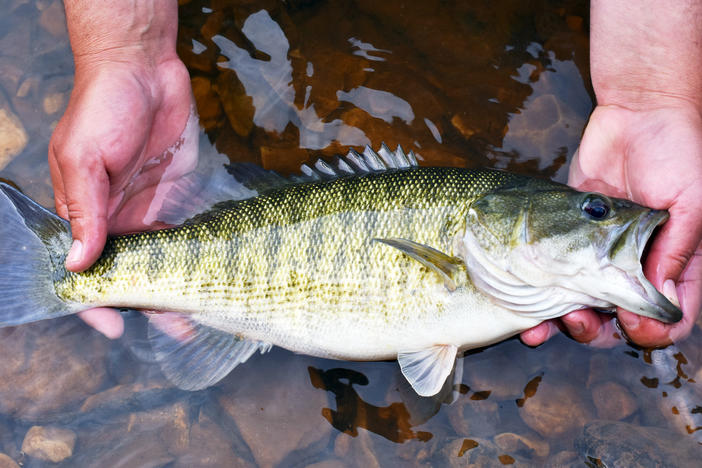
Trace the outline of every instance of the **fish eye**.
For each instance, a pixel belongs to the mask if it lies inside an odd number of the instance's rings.
[[[594,194],[588,194],[583,201],[581,205],[581,210],[591,219],[599,221],[607,218],[611,211],[611,202],[606,198],[600,195]]]

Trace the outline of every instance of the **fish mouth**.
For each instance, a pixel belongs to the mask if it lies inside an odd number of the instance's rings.
[[[629,281],[635,290],[639,290],[635,301],[629,300],[617,305],[636,314],[653,318],[666,323],[675,323],[680,321],[683,316],[682,311],[652,285],[644,276],[641,261],[645,249],[652,237],[654,230],[668,220],[669,216],[668,212],[664,210],[650,210],[641,216],[636,224],[631,226],[624,235],[628,237],[625,241],[634,243],[636,255],[636,268],[625,270]]]
[[[637,247],[637,254],[640,261],[642,259],[643,253],[650,240],[654,230],[659,226],[665,223],[669,218],[668,212],[664,210],[651,210],[642,216],[636,226],[635,238]]]

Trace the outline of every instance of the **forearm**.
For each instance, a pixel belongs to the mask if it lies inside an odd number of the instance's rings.
[[[64,0],[70,41],[77,69],[105,61],[137,63],[155,67],[161,62],[177,57],[175,49],[178,7],[177,0]]]
[[[591,71],[593,85],[599,105],[618,105],[633,109],[656,106],[660,103],[689,103],[702,110],[702,0],[591,0]]]

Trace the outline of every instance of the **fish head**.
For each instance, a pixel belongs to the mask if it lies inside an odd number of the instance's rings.
[[[465,233],[458,241],[457,251],[466,264],[471,279],[475,285],[504,305],[525,313],[542,314],[543,318],[553,318],[582,307],[612,308],[618,306],[635,313],[669,323],[678,322],[682,317],[682,312],[655,288],[644,276],[641,260],[645,247],[655,228],[669,219],[667,211],[651,209],[623,199],[611,198],[601,194],[579,192],[563,185],[541,181],[532,186],[511,187],[498,189],[478,198],[470,205]]]

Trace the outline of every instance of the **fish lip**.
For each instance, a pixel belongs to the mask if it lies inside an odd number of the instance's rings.
[[[659,226],[665,223],[669,218],[669,213],[665,210],[650,210],[641,216],[632,234],[636,243],[638,259],[640,261],[646,246],[650,241],[654,230]],[[682,319],[683,314],[679,307],[673,304],[654,287],[644,276],[641,269],[639,280],[641,284],[646,284],[650,287],[649,296],[650,303],[657,309],[657,319],[666,323],[674,323],[678,322]]]
[[[648,243],[655,228],[665,223],[669,218],[669,213],[664,210],[651,210],[641,216],[635,230],[635,238],[638,258],[641,259],[646,246]]]

